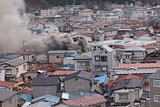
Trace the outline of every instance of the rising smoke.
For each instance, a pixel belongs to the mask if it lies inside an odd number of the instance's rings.
[[[22,15],[24,14],[25,6],[23,2],[23,0],[0,0],[0,42],[0,53],[10,52],[14,52],[22,50],[22,45],[24,42],[22,41],[25,41],[25,49],[29,50],[38,51],[57,50],[58,50],[79,49],[83,51],[85,51],[87,44],[88,43],[84,40],[86,39],[81,39],[77,42],[74,42],[70,35],[66,34],[63,34],[59,35],[55,34],[48,36],[43,36],[33,37],[28,31],[24,30],[21,26],[22,21],[21,16]]]
[[[0,0],[0,52],[14,52],[20,49],[22,45],[21,45],[23,40],[29,40],[30,36],[29,38],[30,33],[29,33],[23,29],[22,29],[21,25],[22,21],[20,15],[18,11],[19,9],[23,10],[24,5],[22,0]]]

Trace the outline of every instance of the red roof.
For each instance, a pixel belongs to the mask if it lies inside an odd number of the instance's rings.
[[[118,67],[113,67],[113,69],[127,69],[132,67],[139,68],[160,68],[160,63],[138,63],[136,64],[120,64],[120,66]]]
[[[12,82],[0,81],[0,87],[5,87],[7,88],[14,85],[13,84]]]
[[[146,32],[148,31],[142,30],[138,30],[134,32],[134,35],[138,37],[142,36],[149,33]]]
[[[128,75],[127,75],[120,77],[115,80],[112,81],[105,84],[103,85],[109,85],[109,86],[113,84],[122,80],[128,79],[132,79],[143,80],[145,78],[142,77],[130,74]]]
[[[159,47],[157,46],[141,46],[142,48],[147,49],[155,49]],[[131,47],[133,46],[115,46],[114,48],[122,49],[126,49]]]
[[[56,71],[51,74],[53,76],[59,75],[57,76],[65,76],[75,72],[76,71]]]
[[[65,104],[73,106],[88,106],[98,104],[107,102],[106,101],[106,99],[104,98],[105,97],[99,94],[95,94],[95,95],[88,96],[75,99],[71,99],[71,100],[64,101]]]
[[[42,70],[51,71],[55,71],[59,68],[55,67],[49,67]]]
[[[19,94],[32,94],[32,89],[30,88],[26,88],[21,90],[20,89]]]

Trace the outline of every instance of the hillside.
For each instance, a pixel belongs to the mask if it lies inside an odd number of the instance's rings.
[[[105,2],[109,2],[113,3],[124,4],[126,2],[130,3],[134,3],[136,1],[140,1],[144,4],[146,4],[155,5],[160,4],[160,0],[30,0],[25,0],[26,6],[26,11],[28,12],[36,10],[42,8],[48,8],[52,6],[61,6],[70,5],[74,4],[74,1],[75,1],[76,6],[77,5],[79,5],[83,4],[87,6],[88,7],[92,7],[92,5],[97,4],[95,5],[99,5],[99,7],[103,8],[105,3]]]

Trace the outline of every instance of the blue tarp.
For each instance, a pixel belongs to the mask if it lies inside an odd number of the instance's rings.
[[[40,101],[43,101],[52,103],[52,105],[58,103],[60,99],[60,97],[49,94],[45,94],[45,95],[38,97],[32,100],[32,103]]]
[[[18,97],[20,98],[24,100],[26,101],[24,102],[31,102],[31,95],[26,94],[22,94]]]
[[[101,84],[105,83],[105,82],[107,78],[107,76],[105,75],[103,76],[102,76],[94,78],[94,80],[98,80],[98,83]]]

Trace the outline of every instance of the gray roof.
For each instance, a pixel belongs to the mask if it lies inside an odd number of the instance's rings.
[[[70,54],[77,53],[77,51],[75,50],[51,50],[47,52],[49,53],[47,54]]]
[[[79,71],[74,73],[73,73],[67,76],[66,77],[64,80],[68,80],[76,77],[83,78],[83,79],[90,80],[90,81],[93,80],[94,76],[95,76],[93,72]]]
[[[11,91],[4,88],[0,88],[0,102],[2,102],[13,96],[17,94],[17,92],[15,91]]]
[[[140,47],[135,46],[125,49],[125,51],[145,51],[146,49]]]
[[[105,33],[106,32],[111,31],[117,31],[117,29],[111,28],[104,28]]]
[[[21,65],[25,63],[26,62],[22,59],[16,59],[12,60],[8,62],[5,63],[15,67]]]
[[[60,82],[58,77],[36,77],[38,78],[33,78],[32,85],[33,86],[49,86],[58,85]]]
[[[76,58],[74,59],[77,60],[91,60],[91,52],[87,52],[82,54]]]
[[[9,54],[4,56],[3,57],[7,59],[12,59],[17,58],[23,55],[13,54]]]
[[[7,58],[0,57],[0,61],[1,63],[9,61],[11,59],[5,59]]]
[[[149,78],[155,78],[160,79],[160,70],[151,75],[150,76]]]
[[[112,90],[116,90],[126,88],[141,88],[143,83],[143,80],[131,79],[124,79],[126,80],[122,80],[114,84],[116,85],[112,87]]]

